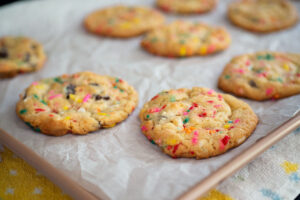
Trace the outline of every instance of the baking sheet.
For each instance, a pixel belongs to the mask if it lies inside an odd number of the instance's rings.
[[[147,0],[141,1],[135,0],[121,1],[114,0],[90,1],[70,1],[46,0],[20,2],[0,8],[0,36],[9,35],[23,35],[34,38],[43,44],[48,57],[45,67],[41,70],[35,73],[19,76],[13,79],[0,80],[0,128],[5,130],[88,190],[102,198],[119,199],[173,199],[194,184],[210,174],[246,148],[291,117],[300,107],[300,95],[276,101],[258,102],[247,100],[260,119],[260,123],[254,133],[245,143],[223,155],[205,160],[183,159],[172,159],[161,152],[159,148],[149,142],[140,131],[138,113],[144,103],[159,92],[166,89],[199,86],[208,87],[219,91],[216,87],[218,77],[226,63],[235,55],[262,50],[300,52],[300,24],[285,31],[264,35],[250,33],[235,27],[228,22],[225,16],[226,12],[226,6],[231,0],[220,0],[218,8],[209,14],[186,16],[166,15],[169,22],[177,18],[194,21],[200,21],[216,25],[226,26],[234,40],[227,51],[212,56],[177,59],[163,58],[151,55],[141,49],[139,43],[142,37],[125,40],[98,37],[87,33],[82,26],[82,20],[88,13],[98,8],[119,3],[134,5],[141,5],[154,6],[154,1]],[[119,77],[127,81],[137,89],[140,99],[138,107],[127,120],[111,129],[101,130],[85,136],[68,135],[61,137],[50,137],[34,132],[19,119],[15,113],[15,105],[18,100],[18,95],[35,80],[84,70],[88,70],[101,74],[105,74]],[[300,2],[293,1],[296,6],[300,11]],[[101,196],[103,190],[107,197]]]

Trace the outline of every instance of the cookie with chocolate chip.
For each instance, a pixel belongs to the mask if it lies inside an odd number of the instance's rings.
[[[179,13],[183,14],[187,14],[204,13],[210,11],[215,8],[216,4],[217,4],[217,0],[157,0],[156,3],[158,7],[167,12]]]
[[[42,67],[46,59],[45,52],[44,54],[43,47],[39,43],[29,38],[23,37],[2,37],[0,40],[0,78],[6,78],[13,77],[21,73],[26,73],[38,70]]]
[[[226,66],[219,78],[218,86],[225,91],[232,93],[238,96],[244,97],[255,100],[277,99],[290,96],[295,95],[300,93],[300,54],[292,53],[284,53],[267,51],[263,51],[234,57]]]
[[[270,32],[288,28],[296,24],[298,20],[298,13],[296,8],[287,0],[240,0],[230,4],[228,8],[228,16],[232,23],[238,26],[251,31],[260,32]]]
[[[70,75],[64,75],[57,77],[44,79],[33,83],[25,90],[24,94],[20,95],[20,99],[16,107],[16,112],[21,119],[33,129],[48,135],[60,136],[69,133],[82,135],[103,128],[109,128],[124,120],[132,113],[136,106],[138,101],[138,95],[134,88],[122,79],[108,76],[104,76],[89,72],[81,72]]]
[[[224,153],[230,149],[243,143],[253,132],[258,122],[258,118],[249,105],[242,101],[228,94],[222,94],[206,88],[195,87],[191,89],[182,88],[165,91],[158,94],[145,104],[140,112],[141,128],[143,133],[152,143],[157,145],[161,148],[163,152],[173,157],[187,157],[199,159],[211,157]]]
[[[144,33],[163,24],[164,22],[164,16],[157,11],[149,8],[143,7],[121,6],[109,7],[95,11],[90,14],[85,18],[84,23],[86,29],[91,32],[98,35],[114,37],[126,38],[136,36]]]
[[[214,27],[201,23],[196,22],[194,23],[186,21],[175,21],[175,22],[153,30],[147,33],[141,42],[141,46],[149,52],[157,55],[169,57],[185,57],[197,55],[201,56],[211,54],[225,50],[229,46],[231,41],[229,33],[223,28],[219,27]]]

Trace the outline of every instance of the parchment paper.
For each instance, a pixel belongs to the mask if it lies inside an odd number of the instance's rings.
[[[120,1],[114,0],[90,1],[45,1],[29,1],[21,2],[0,8],[0,36],[9,35],[23,35],[34,38],[43,44],[48,57],[46,64],[43,69],[38,72],[19,76],[15,78],[0,81],[0,127],[30,148],[88,190],[105,199],[173,199],[194,184],[208,175],[272,130],[291,117],[300,107],[300,95],[276,101],[257,102],[246,100],[260,118],[260,122],[255,132],[245,143],[223,155],[205,160],[183,159],[172,159],[161,152],[159,148],[149,142],[140,131],[138,113],[143,104],[163,89],[199,86],[208,87],[219,91],[216,87],[218,77],[226,63],[235,55],[263,50],[300,52],[300,25],[284,31],[263,35],[250,33],[233,26],[226,18],[226,6],[231,0],[221,0],[216,10],[208,14],[187,16],[166,15],[168,22],[179,18],[188,20],[201,21],[215,25],[225,26],[231,34],[233,41],[229,49],[224,52],[211,56],[180,59],[172,59],[153,56],[142,50],[139,45],[141,37],[126,40],[105,38],[92,35],[86,32],[82,25],[83,18],[90,12],[98,8],[120,2],[125,4],[154,6],[154,1],[149,0],[141,1],[136,0]],[[15,105],[18,100],[18,95],[35,80],[84,70],[88,70],[101,74],[105,74],[119,77],[129,82],[138,90],[140,99],[138,107],[127,120],[113,128],[99,131],[85,136],[68,135],[61,137],[51,137],[34,132],[19,119],[15,113]],[[293,1],[300,11],[300,2]]]

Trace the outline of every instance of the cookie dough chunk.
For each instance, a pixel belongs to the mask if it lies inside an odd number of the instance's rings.
[[[24,37],[12,37],[9,36],[0,38],[0,78],[8,78],[16,76],[17,74],[31,72],[40,69],[43,65],[46,59],[46,57],[44,53],[43,48],[39,43],[31,39]]]
[[[141,44],[143,48],[152,53],[157,55],[171,57],[186,57],[196,55],[206,55],[215,53],[223,50],[227,48],[230,44],[231,39],[229,34],[224,28],[216,27],[212,27],[208,25],[200,23],[195,23],[183,21],[176,21],[170,24],[153,30],[146,34],[145,38],[142,40]]]
[[[115,6],[96,11],[92,13],[86,17],[84,23],[87,30],[93,33],[100,35],[114,37],[119,37],[124,38],[136,36],[148,31],[163,24],[164,22],[164,17],[159,12],[149,8],[139,7]]]
[[[60,136],[69,133],[82,135],[103,128],[109,128],[126,119],[131,112],[135,109],[138,101],[138,95],[134,88],[122,79],[106,76],[98,75],[91,72],[82,72],[71,75],[63,75],[55,78],[45,79],[37,82],[33,82],[26,90],[24,94],[20,95],[20,99],[17,104],[16,111],[19,117],[33,129],[48,135]]]
[[[238,56],[232,59],[226,66],[219,79],[218,86],[225,91],[232,93],[238,96],[249,98],[255,100],[277,99],[293,95],[300,93],[300,54],[272,52],[266,51],[264,52],[260,52]]]
[[[278,30],[287,28],[296,24],[298,20],[298,14],[296,9],[289,1],[285,0],[243,0],[232,3],[229,7],[228,12],[228,16],[231,21],[238,26],[247,29],[251,31],[260,32],[270,32]]]
[[[158,7],[167,12],[171,12],[178,13],[187,14],[202,13],[210,11],[216,6],[217,2],[217,0],[157,0],[156,2]]]
[[[228,150],[241,144],[249,137],[254,130],[258,122],[257,117],[248,104],[230,95],[217,93],[210,89],[195,87],[191,89],[181,89],[165,91],[161,92],[144,105],[140,113],[141,127],[143,133],[153,144],[157,144],[165,153],[173,157],[194,157],[198,159],[206,158],[224,153]]]

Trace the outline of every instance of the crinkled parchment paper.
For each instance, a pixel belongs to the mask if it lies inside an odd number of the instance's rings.
[[[140,1],[136,0],[122,1],[111,0],[75,1],[43,0],[45,1],[25,1],[6,6],[0,8],[0,36],[9,35],[24,35],[34,38],[43,44],[48,57],[45,67],[38,72],[19,76],[12,79],[0,80],[0,128],[5,130],[88,190],[102,198],[119,199],[173,199],[194,184],[210,174],[246,148],[291,117],[300,107],[300,95],[276,101],[257,102],[246,100],[259,116],[260,122],[255,132],[245,143],[223,155],[204,160],[184,159],[172,159],[161,152],[159,148],[149,142],[140,131],[138,113],[143,104],[160,91],[166,89],[199,86],[209,87],[219,91],[216,87],[218,77],[226,63],[235,55],[268,49],[278,51],[300,52],[300,25],[284,31],[263,35],[251,33],[233,26],[226,18],[226,5],[231,1],[227,0],[221,0],[216,10],[208,14],[187,16],[166,15],[168,21],[180,18],[187,20],[202,21],[215,25],[226,26],[233,38],[232,44],[227,51],[211,56],[176,59],[162,58],[151,55],[141,49],[139,45],[141,37],[124,40],[98,37],[90,34],[85,31],[82,24],[83,18],[90,12],[98,8],[116,3],[121,3],[154,6],[154,0]],[[18,95],[35,80],[84,70],[120,77],[130,83],[138,90],[140,99],[138,107],[127,120],[111,129],[101,130],[85,136],[68,135],[61,137],[51,137],[34,132],[19,119],[15,113],[15,105],[18,100]],[[300,11],[300,2],[293,1]],[[102,190],[108,197],[102,196]]]

